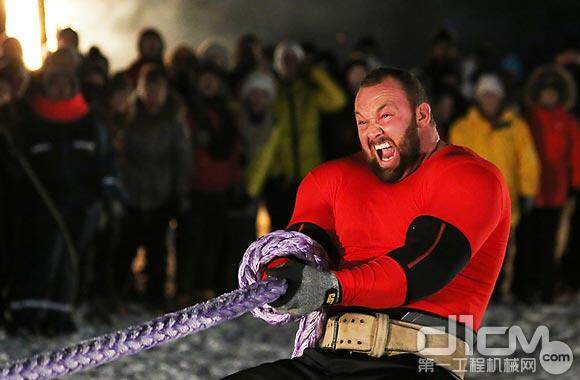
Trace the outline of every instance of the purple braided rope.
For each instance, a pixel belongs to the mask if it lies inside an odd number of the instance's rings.
[[[265,265],[276,258],[290,255],[306,262],[319,270],[327,270],[329,266],[326,252],[319,244],[308,236],[296,231],[274,231],[262,237],[250,245],[246,251],[240,264],[238,275],[240,287],[250,286],[260,280],[261,272]],[[253,315],[264,320],[269,324],[276,325],[301,320],[295,339],[294,349],[292,357],[301,356],[304,350],[309,347],[315,347],[318,340],[322,334],[325,320],[325,315],[323,311],[316,311],[302,317],[297,317],[275,311],[272,307],[266,304],[251,311]]]
[[[253,283],[247,286],[203,303],[198,304],[174,313],[170,313],[143,324],[91,339],[63,349],[45,353],[26,359],[8,363],[0,367],[0,379],[50,379],[97,366],[186,336],[240,316],[253,309],[275,300],[286,291],[286,285],[284,281],[276,280],[267,280]]]

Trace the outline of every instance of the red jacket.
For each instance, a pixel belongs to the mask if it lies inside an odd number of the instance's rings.
[[[577,153],[580,148],[578,141],[579,136],[577,119],[560,107],[552,109],[540,107],[534,107],[531,111],[531,127],[541,164],[541,172],[540,189],[536,199],[537,206],[544,207],[561,207],[566,203],[569,191],[573,184],[573,178],[576,177],[576,186],[579,181],[580,154]]]

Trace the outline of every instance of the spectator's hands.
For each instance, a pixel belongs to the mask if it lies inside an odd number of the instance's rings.
[[[312,267],[291,258],[283,265],[268,269],[265,272],[267,276],[280,279],[285,279],[288,284],[288,288],[285,294],[275,301],[269,304],[278,311],[297,316],[305,315],[318,309],[325,304],[329,305],[338,303],[340,294],[340,287],[337,279],[332,272],[321,272]]]

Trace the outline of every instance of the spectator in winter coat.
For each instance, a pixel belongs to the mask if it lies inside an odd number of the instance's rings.
[[[286,41],[280,43],[276,48],[274,56],[274,65],[280,80],[278,94],[275,104],[275,113],[279,130],[279,137],[269,174],[270,182],[266,190],[266,201],[273,229],[285,228],[291,214],[298,184],[306,174],[323,160],[319,135],[320,117],[321,112],[336,112],[346,104],[345,94],[337,84],[320,67],[307,67],[303,65],[304,51],[297,43]]]
[[[187,121],[192,135],[195,170],[192,183],[191,202],[191,211],[185,215],[181,224],[184,228],[178,234],[178,281],[181,294],[189,294],[198,300],[211,298],[219,291],[231,287],[234,277],[235,263],[225,264],[230,261],[232,249],[230,245],[239,234],[230,217],[230,212],[246,201],[243,183],[241,141],[236,119],[227,97],[227,84],[225,71],[211,62],[201,62],[197,82],[196,93],[190,103]],[[231,268],[231,277],[225,273]],[[237,252],[238,258],[242,252]]]
[[[99,214],[98,200],[110,193],[110,176],[113,171],[106,129],[96,122],[79,90],[79,86],[74,72],[61,66],[48,64],[44,67],[41,77],[40,92],[33,95],[29,103],[21,112],[22,120],[18,129],[18,146],[28,161],[33,173],[20,184],[19,218],[15,234],[16,245],[19,249],[14,267],[14,279],[9,290],[9,305],[10,319],[14,328],[24,328],[43,333],[54,333],[69,332],[76,329],[71,315],[74,302],[77,298],[79,284],[83,293],[89,281],[88,267],[92,260],[89,251]],[[33,185],[29,178],[35,178],[40,185]]]
[[[561,261],[562,275],[563,285],[568,289],[576,292],[580,290],[580,276],[578,276],[576,268],[580,267],[580,232],[580,171],[575,171],[573,174],[573,186],[574,184],[573,196],[576,205],[570,219],[570,229],[569,238],[564,251]],[[559,66],[565,69],[572,77],[574,81],[576,92],[580,90],[580,46],[576,37],[565,37],[553,61]],[[570,97],[572,105],[569,112],[573,114],[577,119],[580,118],[580,96]],[[580,148],[575,148],[573,152],[574,161],[579,168],[580,166]],[[580,137],[580,128],[576,128],[576,137],[575,141],[579,141]]]
[[[543,302],[551,302],[556,281],[555,259],[557,238],[563,210],[573,187],[573,173],[580,171],[578,163],[574,161],[574,151],[580,148],[578,137],[578,122],[567,110],[573,103],[574,84],[572,77],[563,69],[550,64],[536,69],[529,81],[527,92],[531,130],[539,154],[541,169],[539,192],[534,201],[534,207],[526,221],[521,226],[524,231],[525,238],[518,246],[514,266],[515,275],[514,284],[514,293],[520,300],[530,302],[538,295]],[[539,265],[543,270],[537,271]]]
[[[502,108],[502,102],[505,92],[502,84],[497,76],[489,74],[481,76],[475,88],[475,97],[476,105],[471,107],[465,116],[452,125],[450,133],[450,140],[451,144],[466,146],[493,163],[498,167],[506,179],[509,188],[512,205],[512,227],[518,223],[522,205],[528,209],[538,191],[540,171],[538,157],[528,125],[514,110]]]
[[[192,155],[188,132],[182,118],[183,114],[177,100],[169,91],[168,80],[162,68],[153,65],[144,67],[138,82],[138,98],[134,119],[120,132],[119,143],[119,167],[123,187],[127,194],[126,209],[121,228],[121,241],[119,249],[116,282],[118,289],[133,287],[130,268],[139,246],[144,246],[147,253],[147,282],[145,294],[148,303],[155,308],[164,307],[167,254],[166,233],[170,219],[176,216],[178,210],[187,207],[186,196],[189,190]]]
[[[247,76],[241,86],[240,99],[240,103],[238,111],[238,121],[243,144],[243,150],[246,162],[249,163],[256,157],[271,135],[275,124],[275,117],[273,113],[273,103],[276,98],[277,88],[277,84],[275,79],[270,73],[263,71],[255,71]]]

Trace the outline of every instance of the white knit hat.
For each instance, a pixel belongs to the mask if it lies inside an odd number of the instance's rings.
[[[504,86],[498,76],[494,74],[482,74],[478,80],[475,86],[474,95],[477,100],[486,93],[489,92],[493,93],[501,97],[503,97],[505,94]]]
[[[241,95],[242,99],[246,99],[251,91],[251,90],[255,89],[259,89],[265,91],[269,96],[271,101],[276,97],[277,91],[276,83],[273,77],[265,72],[259,71],[255,71],[248,75],[244,81],[241,88]]]
[[[279,74],[282,67],[283,62],[282,61],[285,53],[291,53],[295,55],[299,62],[303,61],[305,57],[305,53],[301,45],[294,41],[286,40],[279,43],[276,47],[274,53],[274,68]]]

